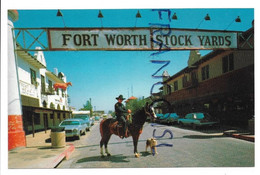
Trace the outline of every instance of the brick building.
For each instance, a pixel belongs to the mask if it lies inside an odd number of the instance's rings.
[[[239,34],[238,49],[232,50],[214,50],[201,58],[199,51],[191,51],[188,63],[188,66],[172,76],[163,78],[163,98],[170,102],[172,112],[176,112],[181,115],[184,115],[190,112],[200,111],[207,112],[216,117],[224,124],[244,126],[247,126],[248,120],[254,117],[254,26],[248,30]]]

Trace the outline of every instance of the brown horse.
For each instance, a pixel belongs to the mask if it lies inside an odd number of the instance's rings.
[[[145,107],[133,114],[132,121],[132,122],[128,124],[128,129],[126,138],[127,137],[132,136],[133,140],[135,157],[139,157],[139,154],[137,150],[137,146],[139,137],[142,132],[143,126],[148,116],[152,117],[150,118],[155,120],[156,116],[152,106],[148,105],[148,103],[146,103]],[[108,152],[107,146],[110,138],[112,134],[118,135],[119,137],[124,135],[122,128],[115,119],[109,118],[110,119],[105,119],[101,121],[100,126],[101,139],[100,144],[100,151],[101,157],[104,157],[103,150],[103,145],[105,145],[105,152],[108,156],[112,155]]]

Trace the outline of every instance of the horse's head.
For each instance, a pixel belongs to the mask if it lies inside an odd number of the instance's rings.
[[[66,84],[72,86],[72,84],[73,83],[69,82]]]
[[[148,101],[145,106],[145,112],[149,117],[150,115],[151,121],[154,121],[157,117],[154,111],[154,109],[152,105],[149,105]]]

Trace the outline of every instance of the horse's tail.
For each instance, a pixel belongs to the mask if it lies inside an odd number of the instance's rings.
[[[102,138],[103,136],[103,124],[105,120],[104,118],[100,123],[100,132]]]

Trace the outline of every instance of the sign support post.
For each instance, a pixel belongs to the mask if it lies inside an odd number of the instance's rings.
[[[19,147],[25,147],[26,145],[25,133],[23,129],[23,122],[21,102],[21,98],[19,88],[17,66],[15,48],[16,47],[14,41],[13,32],[12,27],[13,29],[13,21],[16,21],[18,18],[18,12],[15,10],[9,10],[8,13],[8,41],[9,39],[8,46],[8,150],[10,150]]]

